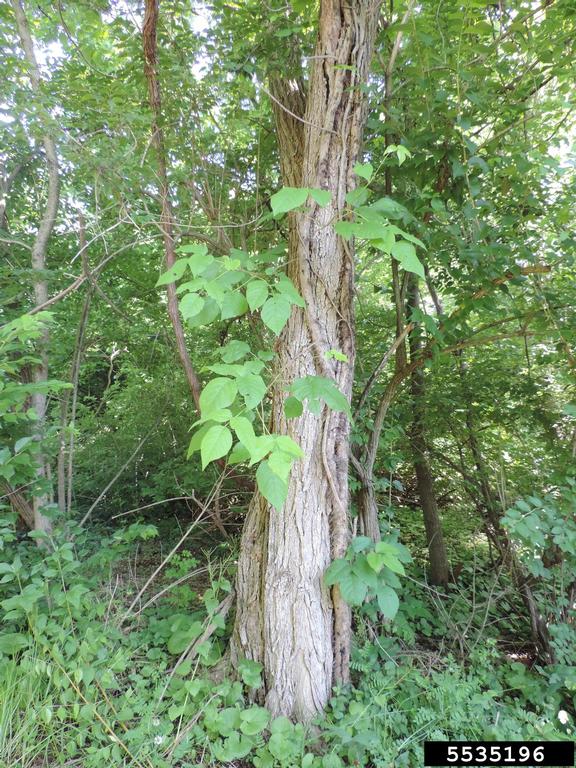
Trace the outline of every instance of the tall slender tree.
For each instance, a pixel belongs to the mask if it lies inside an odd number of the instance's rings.
[[[449,578],[449,566],[443,532],[434,485],[433,476],[428,454],[425,419],[426,408],[425,399],[425,383],[423,366],[416,364],[411,372],[412,419],[410,433],[410,442],[418,492],[424,520],[429,557],[429,575],[431,583],[439,585],[446,584]],[[414,328],[409,335],[410,358],[412,363],[417,363],[422,353],[422,345],[419,328]],[[418,276],[410,273],[407,300],[408,311],[417,309],[419,302]]]
[[[162,120],[162,104],[158,72],[157,45],[157,29],[159,9],[159,0],[146,0],[142,34],[144,58],[144,68],[148,89],[149,104],[152,112],[152,139],[157,155],[157,170],[161,211],[160,226],[163,236],[166,269],[172,268],[176,260],[176,249],[170,187],[168,175],[167,157]],[[191,360],[186,343],[185,335],[179,312],[175,282],[167,284],[167,307],[174,333],[179,358],[195,405],[198,410],[201,382]]]
[[[42,142],[48,180],[45,205],[33,244],[31,258],[34,283],[34,298],[37,306],[45,304],[48,299],[48,282],[46,276],[46,259],[48,244],[55,224],[59,201],[59,163],[55,140],[48,119],[44,119]],[[38,440],[42,439],[45,429],[47,396],[42,386],[48,379],[48,353],[49,333],[46,326],[39,344],[40,361],[34,368],[32,374],[33,382],[39,386],[32,396],[32,405],[36,413],[35,436]],[[18,33],[26,61],[32,91],[38,99],[41,95],[42,78],[36,57],[27,17],[21,0],[11,0]],[[34,529],[49,532],[51,528],[50,520],[44,513],[43,509],[51,499],[46,491],[33,495]],[[45,487],[49,476],[49,465],[44,457],[40,455],[38,463],[37,476]]]
[[[298,438],[305,457],[293,467],[285,506],[276,512],[259,493],[253,497],[242,536],[237,579],[238,604],[233,643],[233,657],[255,659],[264,665],[263,699],[272,712],[308,721],[327,703],[333,682],[349,680],[350,613],[337,588],[327,589],[322,577],[332,558],[343,556],[348,544],[348,479],[349,423],[347,415],[325,408],[319,416],[307,411],[288,423],[282,410],[288,384],[309,374],[327,377],[350,399],[353,379],[355,344],[353,309],[354,267],[352,247],[335,233],[333,223],[346,215],[346,194],[355,186],[354,165],[358,161],[366,112],[365,86],[378,21],[379,0],[321,0],[317,41],[306,95],[297,93],[298,81],[275,80],[276,116],[282,173],[285,185],[329,190],[332,202],[324,208],[311,201],[304,211],[291,214],[289,245],[288,274],[306,300],[305,310],[294,310],[278,344],[277,383],[273,391],[272,430]],[[346,362],[326,359],[329,349],[337,349],[346,355]]]

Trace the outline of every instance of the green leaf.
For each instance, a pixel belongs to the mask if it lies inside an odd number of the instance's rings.
[[[280,716],[272,720],[270,727],[270,731],[273,735],[277,735],[292,736],[294,732],[294,726],[290,720],[285,716]]]
[[[204,255],[208,253],[207,245],[203,243],[190,243],[181,245],[176,249],[179,253],[199,255]]]
[[[244,363],[244,368],[247,372],[252,373],[259,374],[265,367],[265,363],[261,360],[257,359],[253,359]]]
[[[226,257],[222,257],[222,261],[225,271],[218,276],[218,280],[223,287],[227,289],[231,288],[239,283],[243,282],[246,278],[246,273],[243,271],[235,268],[239,261],[237,260],[230,259],[226,261]]]
[[[405,270],[416,274],[423,278],[425,278],[424,268],[417,256],[415,248],[412,243],[402,240],[394,243],[391,250],[392,256],[400,261],[400,266]]]
[[[179,304],[180,310],[184,319],[187,320],[199,314],[203,308],[205,301],[203,297],[196,293],[188,293],[180,300]]]
[[[301,764],[301,768],[311,768],[315,765],[317,765],[317,759],[314,754],[310,752],[306,752],[302,759]]]
[[[261,376],[249,373],[237,378],[238,390],[244,399],[247,408],[251,410],[257,406],[263,399],[267,392],[267,387]]]
[[[25,446],[34,441],[34,438],[31,436],[24,436],[16,441],[14,448],[14,454],[19,453]]]
[[[237,443],[234,447],[229,456],[228,460],[228,464],[233,465],[246,462],[250,459],[250,453],[246,447],[241,443]]]
[[[377,592],[377,600],[380,610],[385,617],[389,619],[393,619],[398,611],[399,605],[399,599],[397,593],[390,587],[386,585],[382,585]]]
[[[234,402],[238,389],[236,382],[230,378],[220,377],[210,381],[204,388],[200,396],[200,405],[202,416],[208,418],[211,411],[215,411],[229,406]]]
[[[295,756],[300,750],[299,746],[292,733],[288,736],[283,733],[274,733],[267,742],[267,747],[272,757],[276,759],[280,765],[293,765]]]
[[[391,227],[386,227],[383,231],[382,236],[378,239],[372,241],[372,245],[385,253],[390,254],[395,243],[396,242],[395,238],[394,229]]]
[[[322,758],[322,768],[343,768],[343,764],[342,760],[336,752],[331,752],[333,753],[325,754]]]
[[[236,364],[218,363],[207,367],[205,369],[216,373],[221,376],[226,376],[237,377],[244,374],[246,370],[244,365]]]
[[[364,164],[356,164],[354,167],[354,173],[359,176],[370,182],[373,175],[373,167],[371,163],[366,163]]]
[[[251,260],[251,255],[247,252],[241,249],[235,248],[234,247],[230,249],[230,257],[235,259],[245,268],[251,268],[247,265]]]
[[[354,224],[354,235],[359,238],[369,240],[379,240],[386,236],[387,225],[382,221],[375,221],[369,220],[367,221],[360,221]]]
[[[400,561],[394,556],[385,556],[385,566],[395,573],[401,575],[405,575],[405,571],[404,567]]]
[[[372,241],[376,240],[380,240],[385,237],[388,226],[384,221],[378,220],[361,220],[353,222],[343,220],[335,223],[334,228],[337,234],[347,239],[353,236],[363,239]]]
[[[348,362],[348,358],[345,354],[338,350],[334,349],[329,349],[325,354],[326,359],[335,359],[342,362]]]
[[[208,255],[206,246],[197,246],[198,249],[194,255],[187,260],[192,274],[196,277],[204,272],[214,261],[214,257],[209,253]]]
[[[382,540],[375,545],[376,552],[384,555],[386,559],[384,563],[389,570],[404,575],[404,569],[401,562],[411,562],[411,557],[406,547],[395,540],[389,541]],[[390,580],[391,574],[386,577]]]
[[[188,259],[177,259],[171,268],[161,275],[156,284],[156,286],[166,285],[175,282],[182,277],[188,265]]]
[[[340,580],[339,585],[342,596],[346,603],[352,606],[358,606],[363,603],[368,591],[368,587],[364,580],[359,577],[351,570],[348,576],[346,576]]]
[[[396,148],[396,153],[398,161],[400,167],[406,159],[412,156],[410,152],[407,148],[402,145],[398,145]]]
[[[232,411],[226,407],[222,409],[218,409],[212,410],[206,418],[202,418],[196,422],[193,426],[203,423],[211,421],[217,422],[219,423],[228,422],[232,416]]]
[[[284,187],[273,195],[272,194],[270,201],[273,213],[277,215],[285,213],[295,209],[304,204],[308,198],[309,190],[304,188]]]
[[[194,292],[204,288],[206,284],[205,280],[201,278],[196,278],[196,279],[182,283],[177,287],[176,292],[178,295],[189,292]]]
[[[258,688],[261,684],[261,674],[263,669],[263,665],[252,660],[246,659],[242,659],[238,665],[238,671],[244,684],[251,688]]]
[[[258,435],[254,442],[250,447],[250,466],[252,466],[263,459],[270,451],[274,449],[275,441],[271,435]]]
[[[262,308],[261,315],[263,323],[278,336],[284,327],[290,316],[292,308],[288,299],[282,295],[277,295],[267,300]]]
[[[246,297],[250,310],[253,311],[261,307],[268,297],[269,290],[268,285],[264,280],[256,279],[249,282],[246,288]]]
[[[354,236],[355,232],[355,227],[356,225],[352,222],[345,220],[339,220],[334,225],[334,229],[336,233],[340,236],[345,239],[349,239]]]
[[[368,563],[375,573],[379,573],[385,565],[385,556],[381,554],[375,552],[371,552],[366,555],[366,559]]]
[[[213,743],[212,748],[215,757],[220,761],[224,763],[229,763],[243,758],[253,749],[253,742],[249,739],[242,736],[235,730],[232,734],[221,742],[217,741]]]
[[[324,581],[327,586],[331,586],[340,582],[344,578],[348,577],[351,572],[351,567],[348,561],[344,559],[335,559],[327,569],[324,575]]]
[[[232,340],[218,351],[225,363],[232,363],[241,359],[250,353],[250,346],[245,342],[238,340]]]
[[[351,540],[350,546],[351,550],[356,553],[362,552],[367,549],[373,545],[373,541],[370,537],[364,536],[358,536]]]
[[[370,566],[367,561],[367,556],[361,555],[352,562],[352,571],[357,577],[361,578],[368,587],[372,589],[377,589],[379,576]]]
[[[423,241],[411,234],[405,231],[394,225],[390,225],[390,227],[395,234],[412,243],[426,250],[426,246]]]
[[[248,310],[248,304],[244,295],[237,291],[232,291],[225,294],[222,304],[221,320],[233,318],[245,314]]]
[[[353,207],[358,207],[364,205],[367,201],[370,195],[370,190],[366,187],[359,187],[352,190],[347,193],[345,199],[348,204]]]
[[[367,559],[371,567],[378,573],[385,566],[394,572],[405,576],[405,571],[403,566],[396,554],[393,547],[389,548],[393,551],[379,551],[376,547],[376,551],[368,554]],[[383,542],[379,542],[381,545]]]
[[[286,483],[288,481],[293,460],[291,456],[284,452],[275,450],[268,457],[267,462],[271,470]]]
[[[277,448],[295,458],[300,458],[304,456],[304,453],[301,447],[290,437],[286,435],[277,435],[274,439]]]
[[[387,155],[395,153],[397,156],[399,166],[408,158],[412,156],[409,150],[405,146],[401,145],[390,145],[385,149],[384,155]]]
[[[276,286],[277,290],[283,295],[288,298],[291,303],[303,308],[305,307],[305,302],[299,293],[294,284],[286,275],[282,274],[280,277]]]
[[[29,639],[25,634],[19,633],[5,633],[0,635],[0,653],[7,655],[12,655],[29,646]]]
[[[238,438],[248,451],[250,450],[250,446],[254,444],[256,437],[252,423],[246,417],[240,416],[236,416],[230,421],[230,425],[235,432]]]
[[[289,396],[284,402],[284,411],[286,418],[290,419],[299,417],[303,412],[303,405],[301,401],[297,398],[293,396]]]
[[[232,446],[232,433],[226,426],[218,424],[211,427],[204,436],[201,443],[201,451],[202,469],[204,470],[208,463],[221,457],[227,454]]]
[[[310,405],[322,399],[331,410],[344,412],[351,416],[350,406],[346,398],[340,391],[333,382],[324,377],[318,376],[307,376],[294,382],[291,387],[292,393],[301,401],[308,399]]]
[[[414,254],[405,258],[400,261],[401,268],[408,272],[411,272],[416,274],[423,279],[425,279],[425,275],[424,268],[422,263],[414,252]]]
[[[200,313],[187,320],[188,325],[191,327],[199,327],[210,324],[212,322],[217,318],[220,313],[220,308],[218,304],[214,299],[209,297],[205,299],[205,303],[203,308]]]
[[[239,728],[241,723],[240,716],[240,711],[237,709],[230,706],[219,711],[215,723],[219,733],[223,736],[228,736]]]
[[[267,461],[262,461],[259,465],[256,474],[257,485],[259,490],[267,501],[277,510],[281,509],[287,497],[288,484],[273,471]]]
[[[195,639],[200,636],[203,630],[203,626],[201,622],[197,621],[194,622],[188,627],[184,629],[178,629],[172,633],[167,642],[167,649],[170,654],[179,655],[184,652]]]
[[[406,208],[396,201],[388,197],[384,197],[377,200],[370,205],[370,210],[377,212],[389,219],[413,219],[413,217]]]
[[[262,732],[268,725],[270,714],[264,707],[251,707],[240,712],[241,721],[240,730],[245,734],[251,736]]]
[[[326,190],[309,188],[308,191],[310,195],[315,202],[322,207],[327,205],[331,201],[332,195],[330,191]]]
[[[187,453],[187,459],[195,452],[200,450],[201,443],[205,435],[212,425],[211,423],[205,423],[195,432],[190,442]]]
[[[221,306],[226,296],[227,286],[223,285],[222,281],[219,279],[215,279],[208,282],[204,281],[205,285],[206,295],[213,299]]]

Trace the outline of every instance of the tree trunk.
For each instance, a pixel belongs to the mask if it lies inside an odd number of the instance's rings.
[[[152,111],[152,140],[156,149],[161,209],[160,227],[163,235],[166,269],[170,269],[176,261],[176,252],[174,236],[174,226],[167,169],[166,151],[163,131],[161,125],[162,113],[161,94],[158,76],[157,47],[157,27],[159,8],[159,0],[146,0],[142,34],[144,57],[144,70],[148,88],[149,104]],[[167,287],[167,307],[174,333],[179,357],[196,409],[200,412],[199,403],[201,383],[188,352],[183,325],[180,317],[175,283],[169,283]]]
[[[85,345],[84,338],[87,326],[92,299],[96,282],[89,279],[76,336],[70,374],[70,382],[73,390],[65,390],[61,401],[59,451],[57,462],[57,489],[58,507],[63,512],[70,512],[72,504],[75,428],[80,368]],[[84,215],[79,213],[79,251],[81,255],[84,274],[91,277],[88,263],[86,234]],[[67,442],[67,432],[68,428],[71,433]]]
[[[32,249],[32,269],[34,273],[34,296],[36,305],[43,305],[48,299],[48,284],[45,276],[47,247],[55,222],[59,201],[59,166],[55,142],[48,128],[42,139],[48,175],[48,184],[46,204],[38,229]],[[33,43],[26,15],[20,0],[11,0],[17,29],[28,66],[31,85],[33,92],[39,95],[41,84],[41,78],[35,55]],[[39,342],[38,349],[41,362],[35,367],[32,373],[33,383],[42,385],[48,378],[48,354],[49,332],[45,329]],[[49,519],[42,511],[50,500],[50,495],[44,491],[33,495],[34,529],[50,532],[52,526]],[[32,395],[32,406],[37,414],[34,435],[39,442],[43,439],[45,428],[47,395],[37,392]],[[49,467],[41,452],[38,458],[37,478],[41,487],[45,488],[49,481]]]
[[[449,567],[442,527],[440,519],[428,454],[425,427],[425,383],[423,367],[419,365],[414,367],[411,373],[412,423],[409,435],[417,484],[417,488],[424,520],[429,557],[429,578],[431,583],[437,585],[447,584],[449,577]],[[418,278],[412,272],[409,276],[408,299],[408,308],[413,309],[418,308],[419,298]],[[422,352],[422,348],[418,327],[409,334],[410,359],[413,364],[418,360]]]
[[[358,410],[360,410],[376,378],[386,363],[390,354],[395,353],[395,372],[384,392],[378,407],[369,443],[365,452],[364,465],[359,461],[353,462],[361,484],[357,497],[359,530],[361,534],[378,542],[381,538],[377,500],[374,485],[374,466],[377,454],[381,432],[387,412],[401,383],[408,373],[406,356],[405,337],[409,329],[404,326],[404,294],[398,261],[391,257],[392,293],[395,308],[396,340],[370,378],[359,400]],[[385,148],[394,143],[390,127],[392,119],[393,75],[396,60],[404,33],[402,29],[407,22],[412,11],[412,3],[410,1],[401,22],[401,29],[397,32],[384,75]],[[389,198],[392,194],[392,168],[388,165],[385,169],[385,193]],[[390,11],[394,10],[391,2]]]
[[[258,493],[252,499],[242,537],[237,580],[238,607],[232,643],[232,657],[236,662],[243,657],[260,661],[265,668],[261,698],[274,715],[284,714],[304,722],[315,716],[327,703],[333,682],[347,682],[350,638],[350,612],[336,588],[330,590],[323,584],[323,574],[332,559],[344,555],[349,539],[348,510],[349,420],[344,414],[324,409],[319,417],[307,411],[297,419],[287,421],[282,410],[288,384],[309,374],[329,377],[350,400],[352,387],[355,346],[353,319],[353,255],[350,245],[336,235],[332,224],[345,215],[345,196],[354,186],[353,167],[358,158],[365,115],[365,100],[361,88],[367,77],[377,20],[379,0],[321,0],[318,36],[303,123],[292,116],[285,119],[276,111],[284,184],[329,190],[333,199],[324,209],[311,201],[304,212],[291,214],[288,273],[306,301],[306,310],[294,310],[278,344],[277,375],[273,396],[271,430],[291,436],[300,443],[305,457],[293,466],[286,502],[281,510],[271,509]],[[348,362],[326,360],[325,352],[337,348],[347,356]],[[303,136],[302,150],[298,146],[298,135]],[[291,85],[285,81],[283,90],[287,93]]]
[[[381,537],[379,521],[379,514],[374,484],[374,467],[382,429],[387,412],[403,380],[409,374],[406,368],[393,376],[386,388],[380,400],[375,416],[369,443],[364,453],[360,450],[351,457],[360,485],[356,498],[357,502],[359,530],[360,534],[369,537],[375,542],[380,541]],[[398,348],[405,343],[405,337],[413,327],[410,323],[403,330],[383,356],[381,360],[369,378],[360,397],[356,408],[355,416],[361,411],[378,376],[392,355],[397,352]],[[396,368],[399,360],[396,356]]]
[[[374,419],[371,435],[364,455],[363,466],[356,461],[354,463],[359,475],[362,487],[358,495],[358,511],[360,532],[364,535],[369,536],[376,541],[380,541],[379,517],[375,491],[373,486],[374,476],[374,467],[377,455],[381,433],[388,410],[394,399],[399,388],[407,377],[411,370],[411,366],[407,366],[402,370],[396,372],[388,383],[380,400]]]
[[[463,351],[459,350],[455,353],[458,359],[459,375],[465,402],[467,441],[475,465],[481,497],[485,511],[484,516],[492,526],[494,535],[498,536],[502,532],[495,498],[490,484],[489,475],[482,453],[476,434],[472,401],[472,395],[469,389],[467,377],[468,368]]]
[[[17,514],[25,526],[30,530],[34,530],[34,511],[32,506],[25,495],[18,489],[13,488],[9,483],[4,483],[0,486],[0,490],[10,503],[12,508]]]

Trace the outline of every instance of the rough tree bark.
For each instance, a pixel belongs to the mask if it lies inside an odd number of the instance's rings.
[[[34,530],[34,512],[33,507],[26,495],[21,492],[18,488],[14,488],[8,483],[3,483],[0,487],[3,495],[9,502],[13,510],[15,511],[22,522],[28,529]]]
[[[36,305],[43,305],[48,299],[48,283],[45,276],[47,247],[55,223],[59,202],[59,165],[55,142],[47,124],[42,140],[48,177],[46,204],[34,241],[31,258],[34,275],[34,296]],[[40,95],[42,80],[26,15],[21,0],[12,0],[12,6],[16,22],[16,26],[28,67],[28,72],[32,89],[35,95]],[[45,329],[39,342],[40,363],[35,367],[32,373],[33,383],[42,385],[48,378],[48,354],[49,332]],[[34,495],[33,504],[34,529],[50,532],[51,528],[50,520],[42,511],[49,502],[51,496],[45,492]],[[37,415],[34,437],[40,441],[44,434],[45,428],[47,397],[45,393],[37,392],[32,395],[32,405]],[[49,466],[41,454],[38,458],[37,478],[44,487],[49,481]]]
[[[287,499],[281,511],[272,510],[258,493],[253,498],[242,535],[237,582],[238,605],[231,650],[233,662],[243,657],[260,661],[264,667],[264,685],[260,697],[275,715],[284,714],[299,720],[309,720],[327,704],[333,682],[348,680],[350,613],[336,589],[330,591],[323,583],[323,575],[332,558],[344,555],[348,542],[348,474],[349,422],[345,415],[325,409],[319,417],[307,412],[288,423],[282,410],[288,384],[307,375],[328,376],[349,399],[351,395],[355,349],[352,302],[354,279],[353,257],[350,246],[336,235],[332,224],[345,215],[345,195],[354,185],[353,167],[358,158],[366,110],[361,86],[367,78],[380,0],[321,0],[319,27],[304,116],[293,110],[304,107],[304,98],[296,95],[297,82],[271,82],[282,105],[289,101],[292,116],[276,105],[281,168],[285,185],[327,189],[332,193],[331,203],[323,208],[310,201],[304,212],[292,214],[289,248],[288,273],[306,301],[306,310],[294,310],[278,344],[278,382],[273,391],[271,430],[292,436],[301,444],[305,456],[292,469]],[[328,349],[338,349],[347,355],[348,363],[325,359]]]
[[[165,262],[167,270],[176,262],[176,256],[174,233],[174,223],[170,198],[170,188],[168,178],[164,134],[161,126],[162,116],[161,91],[158,76],[157,45],[157,27],[159,8],[159,0],[146,0],[142,34],[144,57],[144,70],[148,88],[149,102],[152,113],[152,140],[156,149],[161,210],[160,226],[164,240]],[[201,390],[201,383],[189,356],[183,327],[179,312],[175,283],[169,283],[167,287],[167,298],[168,312],[174,332],[179,357],[196,407],[199,413],[199,398]]]
[[[412,453],[418,492],[424,520],[429,557],[429,578],[431,583],[437,585],[446,585],[449,579],[449,566],[442,527],[440,519],[427,447],[425,421],[425,387],[424,370],[422,366],[416,366],[411,373],[412,421],[409,437]],[[418,308],[419,298],[418,277],[411,273],[408,278],[408,309]],[[412,363],[416,362],[422,354],[422,346],[418,327],[409,334],[410,359]]]

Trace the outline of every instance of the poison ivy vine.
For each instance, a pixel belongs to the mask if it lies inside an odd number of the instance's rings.
[[[268,433],[263,404],[273,372],[274,353],[268,349],[254,349],[245,341],[233,339],[217,351],[219,361],[206,366],[204,371],[216,374],[205,386],[200,397],[200,417],[193,425],[196,429],[188,449],[188,458],[199,450],[203,470],[212,462],[226,457],[229,464],[248,462],[249,467],[257,465],[256,479],[259,490],[274,508],[281,508],[287,496],[289,475],[293,462],[303,456],[301,448],[290,436]],[[189,328],[205,326],[217,321],[233,320],[249,313],[258,314],[261,322],[278,337],[288,321],[294,306],[304,309],[305,303],[294,284],[282,270],[283,246],[251,253],[233,247],[225,256],[212,256],[205,244],[189,243],[178,247],[179,259],[158,279],[157,286],[178,282],[179,309]],[[400,218],[410,221],[411,217],[406,209],[389,198],[382,198],[367,205],[371,193],[367,185],[351,191],[346,198],[354,221],[348,219],[335,222],[335,231],[345,239],[355,237],[398,259],[402,268],[423,275],[423,267],[416,254],[416,246],[424,247],[423,242],[389,221]],[[289,384],[283,412],[289,420],[303,414],[304,402],[313,414],[319,415],[323,403],[333,410],[351,414],[348,400],[328,377],[308,375]],[[272,216],[278,218],[305,205],[310,196],[318,205],[325,206],[330,202],[330,193],[320,189],[283,187],[271,197]],[[356,165],[355,172],[369,184],[373,175],[373,167],[368,163]],[[393,147],[401,164],[409,152],[402,147]],[[338,350],[329,350],[326,356],[341,360],[347,358]]]

